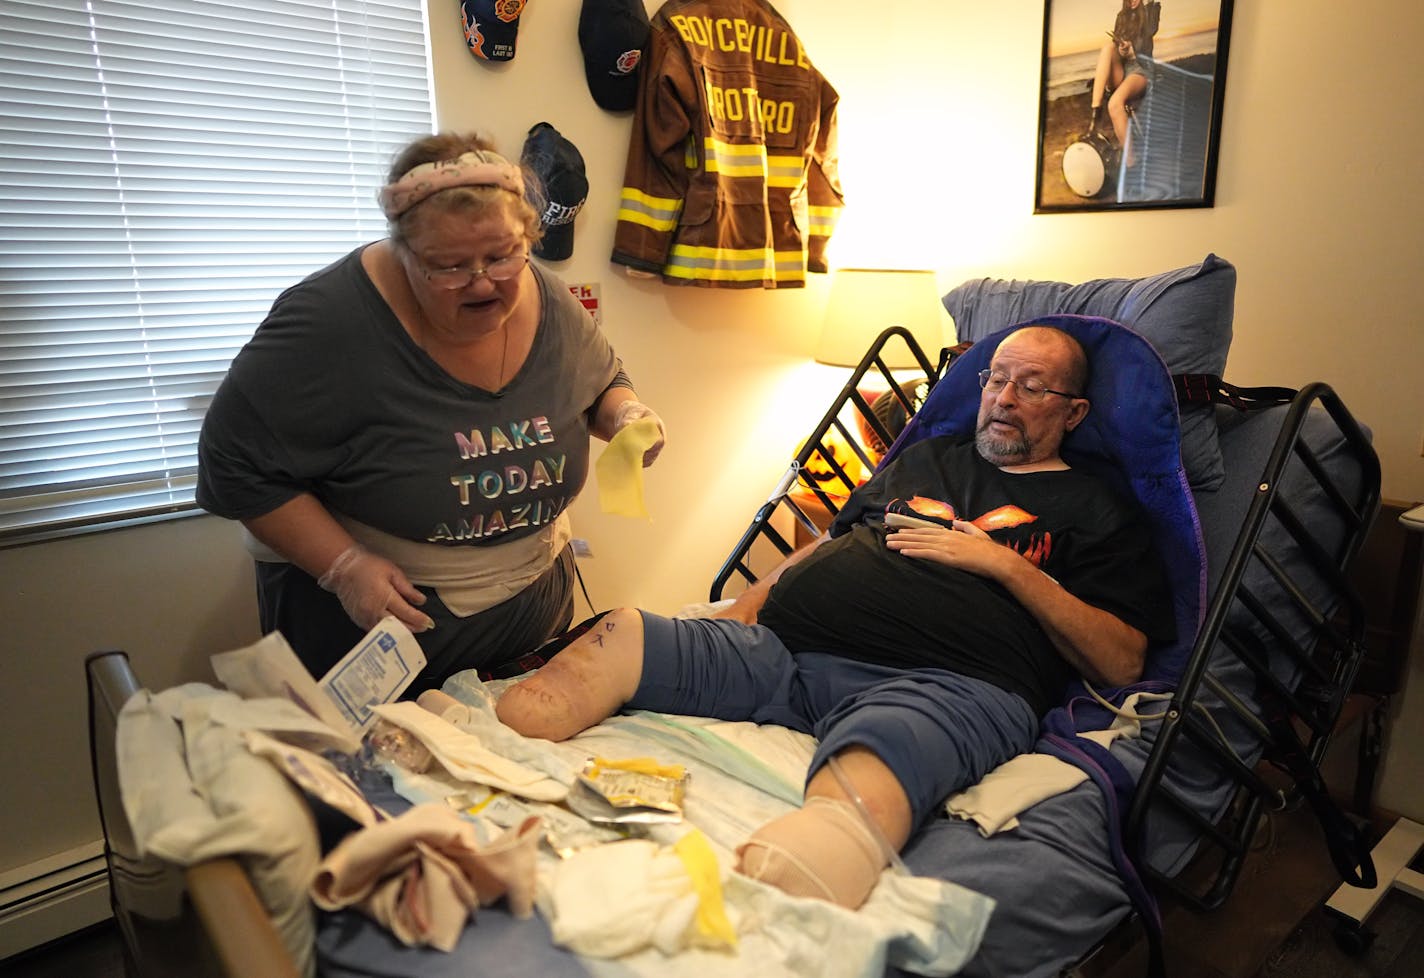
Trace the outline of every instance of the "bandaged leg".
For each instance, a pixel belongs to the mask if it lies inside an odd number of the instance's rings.
[[[798,896],[822,899],[854,910],[866,900],[889,860],[885,849],[851,802],[827,797],[810,797],[804,807],[764,825],[737,849],[739,872]]]
[[[510,688],[496,703],[496,714],[503,723],[525,736],[560,741],[570,737],[612,715],[636,693],[642,673],[643,636],[641,615],[634,609],[623,608],[611,612],[532,676]]]

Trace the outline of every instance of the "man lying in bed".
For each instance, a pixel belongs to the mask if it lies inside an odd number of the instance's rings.
[[[739,871],[794,893],[857,908],[914,829],[940,811],[946,797],[1036,743],[1040,717],[1060,701],[1075,672],[1098,684],[1120,686],[1140,678],[1147,642],[1172,638],[1174,626],[1165,577],[1138,511],[1097,480],[1069,468],[1058,455],[1062,440],[1088,413],[1086,355],[1076,340],[1057,329],[1030,325],[1007,336],[984,371],[975,438],[928,437],[909,446],[854,492],[826,535],[795,553],[715,619],[674,620],[627,608],[612,612],[535,675],[508,690],[496,707],[501,720],[526,735],[563,740],[625,707],[785,725],[818,737],[802,808],[765,825],[738,849]]]

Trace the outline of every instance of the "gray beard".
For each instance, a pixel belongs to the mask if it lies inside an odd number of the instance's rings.
[[[1020,430],[1015,437],[998,438],[990,434],[987,422],[976,430],[975,441],[976,448],[980,455],[988,461],[999,466],[1022,463],[1031,457],[1032,446],[1025,434]]]

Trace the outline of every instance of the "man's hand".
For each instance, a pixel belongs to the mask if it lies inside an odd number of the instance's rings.
[[[1008,567],[1006,561],[1024,559],[1008,548],[994,541],[982,530],[967,521],[955,520],[952,529],[937,527],[909,527],[901,528],[889,534],[886,543],[887,547],[908,557],[928,560],[994,579]]]
[[[749,597],[749,592],[744,592],[730,604],[707,617],[714,618],[733,619],[749,625],[756,624],[760,608],[765,601],[765,591],[761,594],[759,600]]]
[[[888,535],[886,546],[908,557],[930,560],[993,580],[1004,587],[1036,619],[1061,655],[1080,673],[1098,684],[1121,686],[1136,682],[1141,676],[1147,643],[1145,635],[1112,615],[1073,596],[1039,568],[1013,550],[992,540],[985,532],[967,522],[955,520],[952,528],[902,528]]]
[[[824,533],[788,556],[770,572],[748,587],[735,599],[733,604],[713,614],[711,618],[728,618],[752,625],[757,623],[759,612],[766,601],[772,587],[779,579],[785,570],[806,557],[814,550],[831,539],[828,533]]]

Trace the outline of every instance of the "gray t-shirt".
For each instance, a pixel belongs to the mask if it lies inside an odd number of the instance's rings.
[[[556,277],[532,265],[543,309],[530,353],[519,371],[500,392],[486,391],[453,378],[413,342],[365,272],[358,249],[279,295],[265,321],[235,358],[206,415],[199,443],[198,504],[217,515],[240,520],[266,514],[304,491],[313,493],[330,509],[404,539],[450,545],[491,545],[528,535],[554,520],[578,494],[587,477],[589,447],[588,412],[614,380],[626,385],[619,360],[589,314]]]

